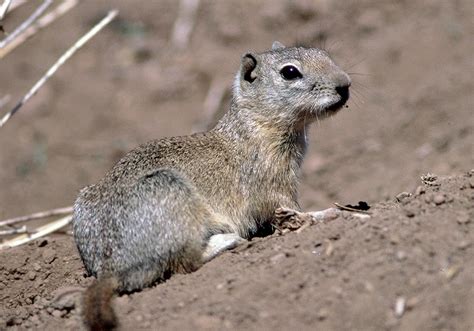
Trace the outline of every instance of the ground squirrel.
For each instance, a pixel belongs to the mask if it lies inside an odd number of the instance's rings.
[[[82,189],[74,205],[73,229],[75,241],[87,271],[99,280],[85,292],[84,316],[87,326],[92,329],[111,329],[117,323],[110,307],[110,300],[114,292],[128,292],[144,288],[177,272],[191,272],[223,251],[235,247],[240,243],[267,229],[277,209],[300,210],[297,198],[300,167],[307,148],[307,128],[313,121],[332,115],[344,105],[349,97],[350,77],[331,60],[326,51],[314,48],[284,46],[276,41],[271,50],[260,53],[247,53],[242,58],[240,69],[233,84],[233,96],[230,109],[212,130],[187,136],[161,139],[149,142],[129,152],[98,183]]]

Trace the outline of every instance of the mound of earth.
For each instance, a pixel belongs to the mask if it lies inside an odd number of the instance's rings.
[[[392,202],[378,203],[370,209],[372,217],[360,219],[347,212],[333,220],[316,224],[301,231],[255,239],[232,251],[226,252],[194,273],[174,276],[166,282],[133,294],[121,296],[113,302],[123,330],[143,329],[164,330],[458,330],[471,330],[474,326],[474,192],[474,170],[464,175],[438,178],[434,175],[426,175],[413,193],[400,193]],[[71,237],[58,235],[0,253],[1,296],[2,306],[0,328],[15,329],[35,328],[47,330],[80,329],[81,290],[93,281],[85,272]]]

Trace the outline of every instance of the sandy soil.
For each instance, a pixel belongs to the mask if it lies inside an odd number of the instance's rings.
[[[14,101],[21,97],[66,48],[114,5],[120,9],[121,18],[84,48],[0,131],[0,219],[71,204],[80,188],[98,180],[125,151],[152,138],[187,134],[213,122],[206,113],[205,98],[213,81],[220,81],[229,88],[243,52],[270,48],[273,39],[289,44],[300,43],[327,48],[338,63],[350,73],[354,81],[349,108],[329,120],[313,125],[309,152],[304,167],[301,189],[301,203],[307,211],[326,208],[336,201],[345,204],[366,201],[373,206],[371,219],[361,220],[347,216],[294,233],[252,240],[249,244],[219,257],[192,274],[175,276],[165,283],[115,300],[122,329],[201,330],[474,330],[474,178],[473,59],[474,7],[471,1],[380,1],[373,0],[269,1],[203,1],[188,49],[179,52],[168,45],[178,7],[175,1],[87,1],[0,61],[0,95],[11,94]],[[86,276],[70,235],[62,233],[0,253],[0,329],[79,329],[80,291],[93,280]],[[32,12],[35,1],[14,12],[3,24],[8,32]],[[229,100],[224,100],[220,112],[225,110]]]

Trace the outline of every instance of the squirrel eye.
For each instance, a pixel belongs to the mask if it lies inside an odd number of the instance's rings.
[[[288,80],[292,80],[302,78],[302,75],[296,67],[292,65],[287,65],[281,69],[280,73],[284,79]]]

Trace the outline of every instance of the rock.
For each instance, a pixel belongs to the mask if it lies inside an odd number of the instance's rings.
[[[60,288],[56,290],[52,293],[53,295],[53,299],[51,302],[51,307],[61,310],[69,310],[73,309],[79,305],[81,298],[82,288],[78,287],[63,287],[65,288]]]
[[[440,194],[436,194],[433,198],[433,202],[437,205],[440,205],[444,203],[445,203],[446,199],[445,195],[441,193],[438,193]]]
[[[43,261],[46,263],[51,264],[56,258],[56,253],[53,249],[49,248],[47,248],[42,254]]]
[[[327,318],[329,314],[328,310],[324,308],[322,308],[318,311],[317,316],[318,320],[322,321],[326,319],[327,319]]]
[[[420,186],[417,187],[415,191],[415,195],[418,196],[424,194],[426,191],[424,187],[420,185]]]
[[[405,252],[403,251],[398,251],[397,250],[396,255],[397,260],[401,260],[399,261],[405,260],[407,256]]]
[[[52,315],[53,317],[57,318],[61,318],[63,315],[61,311],[56,309],[57,310],[53,310]]]
[[[404,208],[404,211],[403,209],[405,216],[406,216],[410,218],[414,217],[416,214],[414,209],[410,208]]]
[[[38,325],[42,322],[41,321],[38,315],[33,315],[30,319],[30,320],[34,325]]]
[[[32,281],[35,280],[36,276],[36,273],[33,271],[31,271],[27,273],[27,275],[28,279]]]
[[[470,223],[471,220],[468,214],[466,213],[464,213],[457,216],[456,220],[458,224],[462,225]]]
[[[403,202],[407,200],[408,200],[409,197],[411,197],[411,193],[406,192],[402,192],[400,193],[395,197],[397,202]]]
[[[286,254],[284,253],[279,253],[275,255],[270,258],[270,260],[272,263],[276,263],[285,258],[286,256]]]

